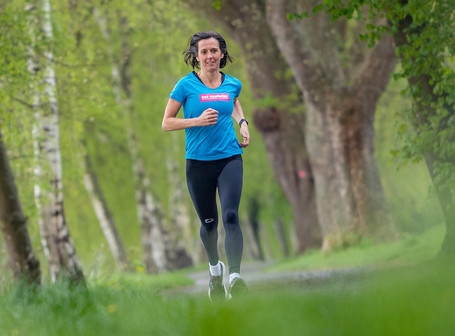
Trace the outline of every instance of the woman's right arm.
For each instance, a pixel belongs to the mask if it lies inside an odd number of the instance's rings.
[[[218,116],[218,111],[210,108],[205,110],[199,117],[195,118],[178,118],[176,117],[182,105],[181,103],[171,98],[170,97],[165,110],[164,115],[162,123],[162,127],[163,131],[168,131],[179,130],[199,126],[205,126],[212,125],[216,124]]]

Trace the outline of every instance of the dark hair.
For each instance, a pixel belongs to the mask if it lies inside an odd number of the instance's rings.
[[[198,54],[198,45],[199,41],[205,39],[214,38],[218,41],[221,52],[224,56],[220,61],[220,69],[226,66],[227,61],[233,63],[233,58],[229,55],[226,42],[222,36],[218,33],[214,31],[205,31],[196,33],[192,36],[190,40],[188,49],[184,51],[184,60],[187,65],[191,65],[193,69],[195,68],[199,69],[199,63],[196,58]]]

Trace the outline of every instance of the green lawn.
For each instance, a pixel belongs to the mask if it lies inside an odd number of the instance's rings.
[[[299,257],[284,261],[270,268],[269,271],[301,270],[308,269],[319,269],[379,265],[404,264],[411,264],[433,259],[437,254],[440,248],[445,232],[445,227],[442,225],[438,225],[419,235],[410,235],[389,243],[375,244],[368,242],[364,242],[357,246],[354,246],[347,249],[330,253],[324,253],[319,250],[310,251]]]
[[[208,301],[205,294],[191,295],[174,291],[168,292],[169,288],[191,284],[183,272],[154,276],[137,274],[121,275],[107,279],[90,280],[88,290],[69,287],[65,284],[45,285],[40,289],[17,287],[2,290],[0,294],[0,335],[85,335],[258,335],[413,335],[455,335],[455,320],[452,315],[455,310],[455,268],[452,261],[429,259],[437,250],[436,242],[443,236],[436,230],[428,232],[421,237],[407,238],[402,241],[382,246],[366,245],[324,256],[315,252],[294,262],[284,263],[274,269],[297,269],[297,262],[306,269],[314,263],[322,268],[349,266],[384,265],[386,261],[393,261],[393,267],[383,267],[365,272],[334,276],[324,281],[309,283],[290,283],[285,286],[268,285],[252,287],[249,295],[244,299],[215,304]],[[423,253],[428,246],[432,244],[432,251]],[[325,265],[315,262],[318,258],[325,261]]]

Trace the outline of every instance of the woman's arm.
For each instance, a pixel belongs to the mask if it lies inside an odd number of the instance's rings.
[[[163,131],[168,131],[179,130],[199,126],[206,126],[213,125],[217,123],[218,115],[218,111],[210,108],[204,111],[199,117],[195,118],[191,118],[185,119],[176,117],[182,105],[181,103],[171,98],[169,98],[167,105],[165,109],[164,115],[162,123],[162,127]]]
[[[247,147],[249,144],[250,140],[250,136],[248,128],[248,124],[244,121],[240,127],[240,133],[244,140],[243,142],[239,142],[240,147]],[[234,100],[234,107],[233,111],[232,116],[236,121],[238,123],[243,119],[245,118],[244,115],[241,105],[237,97]]]

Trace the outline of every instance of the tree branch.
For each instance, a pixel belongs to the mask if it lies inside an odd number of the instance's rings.
[[[396,64],[397,60],[393,43],[392,37],[388,35],[384,35],[381,39],[369,52],[355,80],[353,91],[363,92],[369,96],[369,99],[373,99],[376,101],[380,96],[386,87],[390,78],[390,74],[393,70]]]
[[[16,101],[22,104],[31,109],[39,108],[45,106],[45,104],[44,103],[38,104],[31,104],[19,98],[13,97],[12,96],[12,100]]]

